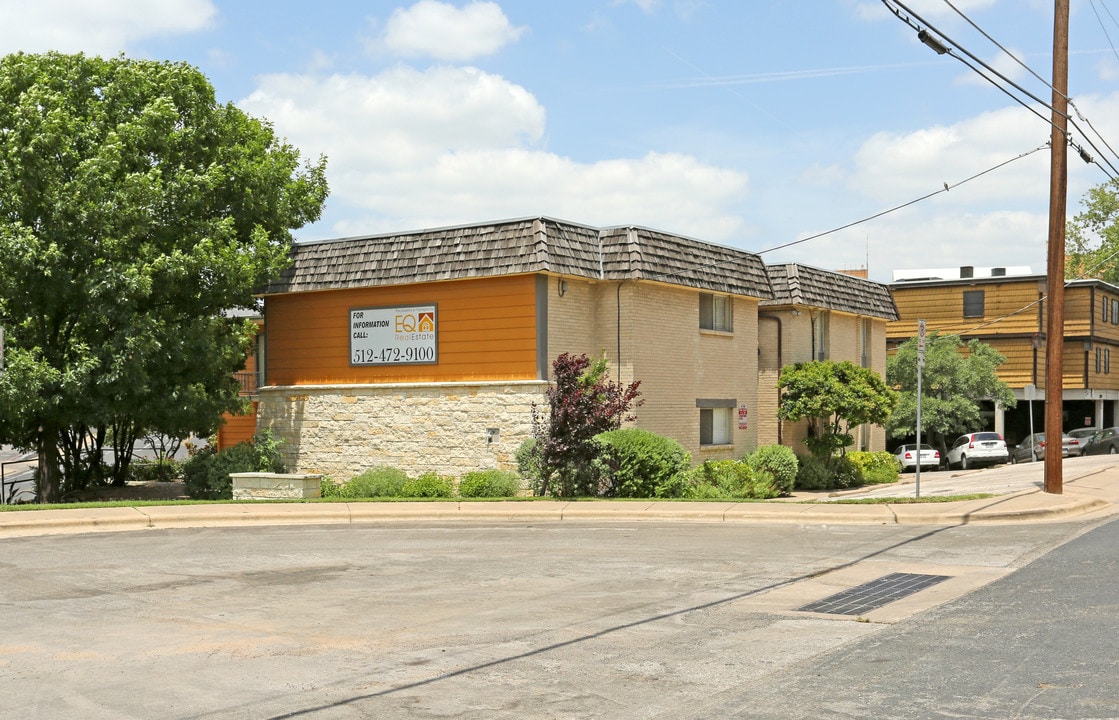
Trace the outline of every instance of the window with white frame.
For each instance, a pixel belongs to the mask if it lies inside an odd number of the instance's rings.
[[[731,332],[733,330],[732,319],[732,296],[701,293],[699,300],[700,329]]]
[[[700,446],[725,445],[733,444],[733,413],[735,405],[735,399],[697,399],[696,404],[699,409],[700,419]]]

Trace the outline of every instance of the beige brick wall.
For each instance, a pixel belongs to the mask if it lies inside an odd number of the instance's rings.
[[[761,412],[766,417],[759,427],[758,443],[762,445],[780,442],[791,447],[798,453],[807,453],[803,441],[807,431],[807,422],[790,423],[777,421],[776,414],[779,398],[775,387],[779,373],[779,365],[788,365],[813,360],[813,314],[819,323],[820,312],[803,310],[797,315],[790,308],[764,311],[776,320],[760,319],[760,368],[758,388]],[[847,360],[862,365],[862,340],[864,317],[831,312],[828,316],[827,358],[836,361]],[[885,378],[885,353],[886,324],[885,320],[871,319],[867,366]],[[885,430],[879,426],[852,429],[856,442],[854,449],[884,450],[886,446]]]
[[[297,473],[322,473],[341,483],[374,466],[394,466],[416,476],[428,471],[459,477],[467,471],[492,468],[516,469],[515,453],[522,441],[531,436],[531,407],[534,402],[546,404],[544,382],[498,382],[282,387],[260,389],[259,428],[269,428],[285,443],[281,448],[287,471]],[[498,429],[492,440],[488,428]]]
[[[570,279],[561,298],[553,278],[548,317],[548,363],[562,352],[585,353],[594,357],[605,354],[610,364],[612,378],[624,382],[640,379],[643,404],[636,412],[638,426],[679,440],[696,460],[738,457],[757,447],[757,302],[740,296],[733,301],[733,333],[699,331],[699,291],[648,282],[592,282]],[[732,446],[700,448],[698,398],[733,399],[748,410],[746,429],[738,429],[736,407]]]

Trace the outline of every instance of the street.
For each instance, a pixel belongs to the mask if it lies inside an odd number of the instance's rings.
[[[936,717],[964,712],[970,717],[1108,717],[1119,704],[1114,631],[1117,621],[1114,522],[1077,538],[1094,525],[1087,522],[940,527],[663,523],[580,523],[408,524],[191,529],[4,539],[0,583],[5,629],[0,686],[9,716],[25,718],[419,718]],[[803,605],[893,573],[943,576],[935,586],[852,617],[804,611]]]

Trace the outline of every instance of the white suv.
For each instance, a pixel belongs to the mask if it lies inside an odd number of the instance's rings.
[[[1007,462],[1009,457],[1008,450],[1003,436],[996,432],[976,432],[960,436],[949,450],[947,454],[947,462],[949,467],[958,467],[965,470],[980,465],[991,465]]]

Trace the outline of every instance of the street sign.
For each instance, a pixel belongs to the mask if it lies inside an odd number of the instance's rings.
[[[917,359],[918,367],[923,368],[925,361],[926,339],[926,321],[920,318],[918,321],[917,346]]]

